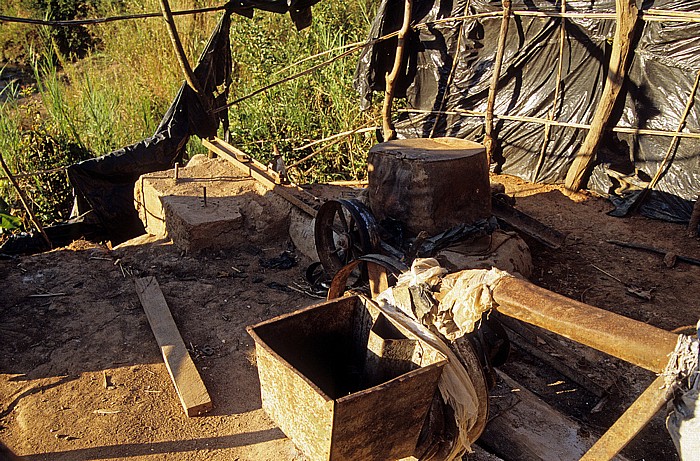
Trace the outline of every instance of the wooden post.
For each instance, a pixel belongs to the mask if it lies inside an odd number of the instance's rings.
[[[168,31],[175,50],[176,55],[183,72],[186,81],[191,88],[201,97],[202,89],[187,59],[174,22],[172,12],[169,5],[168,0],[160,0],[161,7],[165,21],[168,27]]]
[[[503,14],[493,72],[488,95],[485,119],[485,131],[484,144],[486,149],[487,165],[490,169],[490,165],[494,149],[493,126],[495,99],[500,75],[508,30],[511,11],[511,0],[503,0]]]
[[[36,216],[31,209],[28,203],[28,201],[18,183],[10,171],[1,153],[0,156],[0,164],[6,176],[11,183],[18,194],[21,202],[27,213],[31,221],[47,243],[49,248],[52,248],[52,244],[48,236],[39,222]]]
[[[382,130],[384,141],[388,141],[395,138],[396,135],[394,127],[391,121],[391,114],[392,102],[395,89],[395,82],[401,67],[403,59],[405,44],[405,39],[410,29],[412,0],[405,0],[405,7],[402,27],[399,32],[396,53],[392,71],[386,75],[386,84],[385,97],[382,112],[383,125]]]
[[[612,50],[606,81],[602,94],[591,123],[591,127],[567,173],[564,186],[568,189],[575,191],[581,188],[584,178],[593,162],[595,153],[599,145],[626,75],[629,54],[634,36],[638,17],[638,11],[635,0],[616,0],[616,31],[613,39]]]

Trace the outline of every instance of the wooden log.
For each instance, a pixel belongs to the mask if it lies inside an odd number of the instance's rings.
[[[491,395],[497,394],[500,398],[492,399],[492,415],[479,441],[483,445],[491,452],[504,459],[522,461],[559,460],[578,460],[593,443],[596,438],[586,432],[576,421],[562,414],[504,373],[498,371],[500,382]]]
[[[591,123],[591,127],[567,173],[565,181],[565,187],[570,190],[580,190],[586,175],[595,158],[595,154],[618,97],[627,72],[628,59],[636,29],[638,10],[635,0],[616,0],[616,10],[617,24],[613,42],[606,82],[602,94]]]
[[[495,141],[493,137],[493,114],[496,96],[505,47],[505,43],[509,26],[511,7],[511,0],[503,0],[503,14],[494,66],[487,102],[485,125],[485,130],[484,143],[486,150],[486,154],[487,166],[490,165],[493,154]]]
[[[184,410],[187,416],[195,416],[208,411],[212,408],[212,402],[205,386],[188,352],[172,316],[162,292],[155,277],[148,277],[135,279],[136,290],[158,344],[161,350],[166,367],[170,375]]]
[[[405,44],[405,39],[410,30],[412,0],[405,0],[403,23],[398,36],[398,41],[395,58],[392,71],[386,75],[386,84],[385,97],[382,110],[382,133],[385,142],[395,138],[396,134],[391,119],[391,114],[392,102],[395,89],[395,83],[399,73],[403,59]]]
[[[529,282],[512,277],[507,277],[500,280],[492,291],[493,297],[498,305],[497,311],[503,314],[542,328],[654,372],[660,373],[665,369],[669,355],[675,348],[678,336],[647,324],[592,306],[570,299],[537,286]]]
[[[174,22],[172,12],[169,5],[168,0],[160,0],[162,12],[167,25],[169,35],[173,44],[174,50],[188,86],[190,86],[194,92],[198,94],[203,101],[202,89],[187,59]]]

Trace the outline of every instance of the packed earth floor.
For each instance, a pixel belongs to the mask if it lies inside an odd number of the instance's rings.
[[[116,249],[83,241],[42,254],[0,261],[0,441],[25,461],[135,460],[301,460],[305,458],[262,411],[253,342],[245,327],[322,300],[304,282],[304,271],[310,262],[298,253],[296,266],[288,269],[264,269],[265,262],[290,249],[289,241],[279,240],[256,246],[248,244],[231,249],[189,256],[167,241],[144,236]],[[697,322],[700,311],[700,267],[679,262],[668,268],[660,255],[615,247],[605,241],[612,239],[645,244],[700,259],[700,241],[687,237],[685,227],[635,216],[616,219],[605,214],[613,207],[600,197],[564,194],[559,187],[535,185],[511,177],[497,176],[491,179],[506,184],[507,192],[517,197],[517,208],[568,235],[563,247],[552,251],[528,239],[535,266],[532,282],[561,294],[670,331],[682,331]],[[603,432],[655,378],[653,374],[590,350],[541,333],[549,352],[606,390],[606,398],[599,398],[516,347],[502,370],[596,436]],[[214,402],[213,411],[190,419],[183,412],[135,290],[133,277],[156,275],[177,325]],[[627,459],[653,461],[678,459],[663,423],[663,410],[623,453]],[[501,386],[494,389],[491,420],[507,409],[497,405]],[[649,293],[648,299],[630,294],[629,286]],[[482,451],[467,459],[497,459]]]

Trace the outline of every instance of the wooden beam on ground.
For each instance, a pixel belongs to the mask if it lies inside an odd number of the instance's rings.
[[[210,410],[213,406],[206,388],[188,352],[172,316],[155,276],[135,279],[136,290],[164,359],[165,364],[170,375],[184,410],[188,417],[195,416]]]
[[[595,436],[589,434],[574,420],[566,416],[548,404],[504,373],[498,371],[499,385],[490,393],[499,397],[490,399],[491,405],[489,421],[484,432],[479,439],[479,444],[486,446],[487,450],[504,459],[521,461],[560,460],[578,460],[595,442]],[[615,458],[621,461],[625,458]]]
[[[595,154],[618,97],[627,72],[628,58],[638,21],[638,10],[635,0],[616,0],[616,31],[613,39],[612,50],[605,85],[591,123],[591,127],[567,173],[565,181],[565,188],[576,191],[580,189],[587,174],[595,158]]]
[[[311,216],[315,218],[317,210],[317,199],[308,192],[297,186],[281,184],[281,179],[277,173],[233,146],[218,138],[215,138],[211,140],[203,139],[202,144],[212,152],[230,162],[234,167],[251,176],[267,188]]]

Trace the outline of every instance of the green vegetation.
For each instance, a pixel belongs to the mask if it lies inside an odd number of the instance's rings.
[[[66,165],[89,155],[98,156],[140,140],[152,134],[183,80],[163,21],[155,18],[114,22],[80,28],[53,28],[6,23],[0,29],[0,46],[4,62],[28,65],[33,71],[37,84],[6,89],[0,104],[0,151],[15,174]],[[360,113],[352,82],[358,52],[305,76],[281,85],[230,108],[231,142],[266,163],[271,158],[275,144],[289,165],[311,153],[313,148],[297,150],[302,145],[334,134],[377,124],[377,113]],[[295,65],[302,58],[360,41],[366,37],[377,0],[325,1],[313,7],[314,25],[298,33],[288,16],[256,11],[253,20],[234,15],[231,36],[234,67],[230,101],[332,57],[339,51]],[[10,0],[0,5],[0,14],[61,19],[107,16],[160,11],[158,0],[119,1],[101,0]],[[368,134],[358,134],[314,147],[326,149],[289,173],[298,182],[364,178],[366,153],[374,138]],[[69,204],[65,198],[70,194],[64,173],[21,179],[43,222],[49,223],[66,216]],[[194,65],[221,13],[208,13],[174,18],[188,57]],[[170,0],[173,11],[222,4],[213,0]],[[22,215],[7,181],[0,181],[0,196],[11,205],[12,213]],[[189,142],[188,155],[205,152],[197,139]]]

